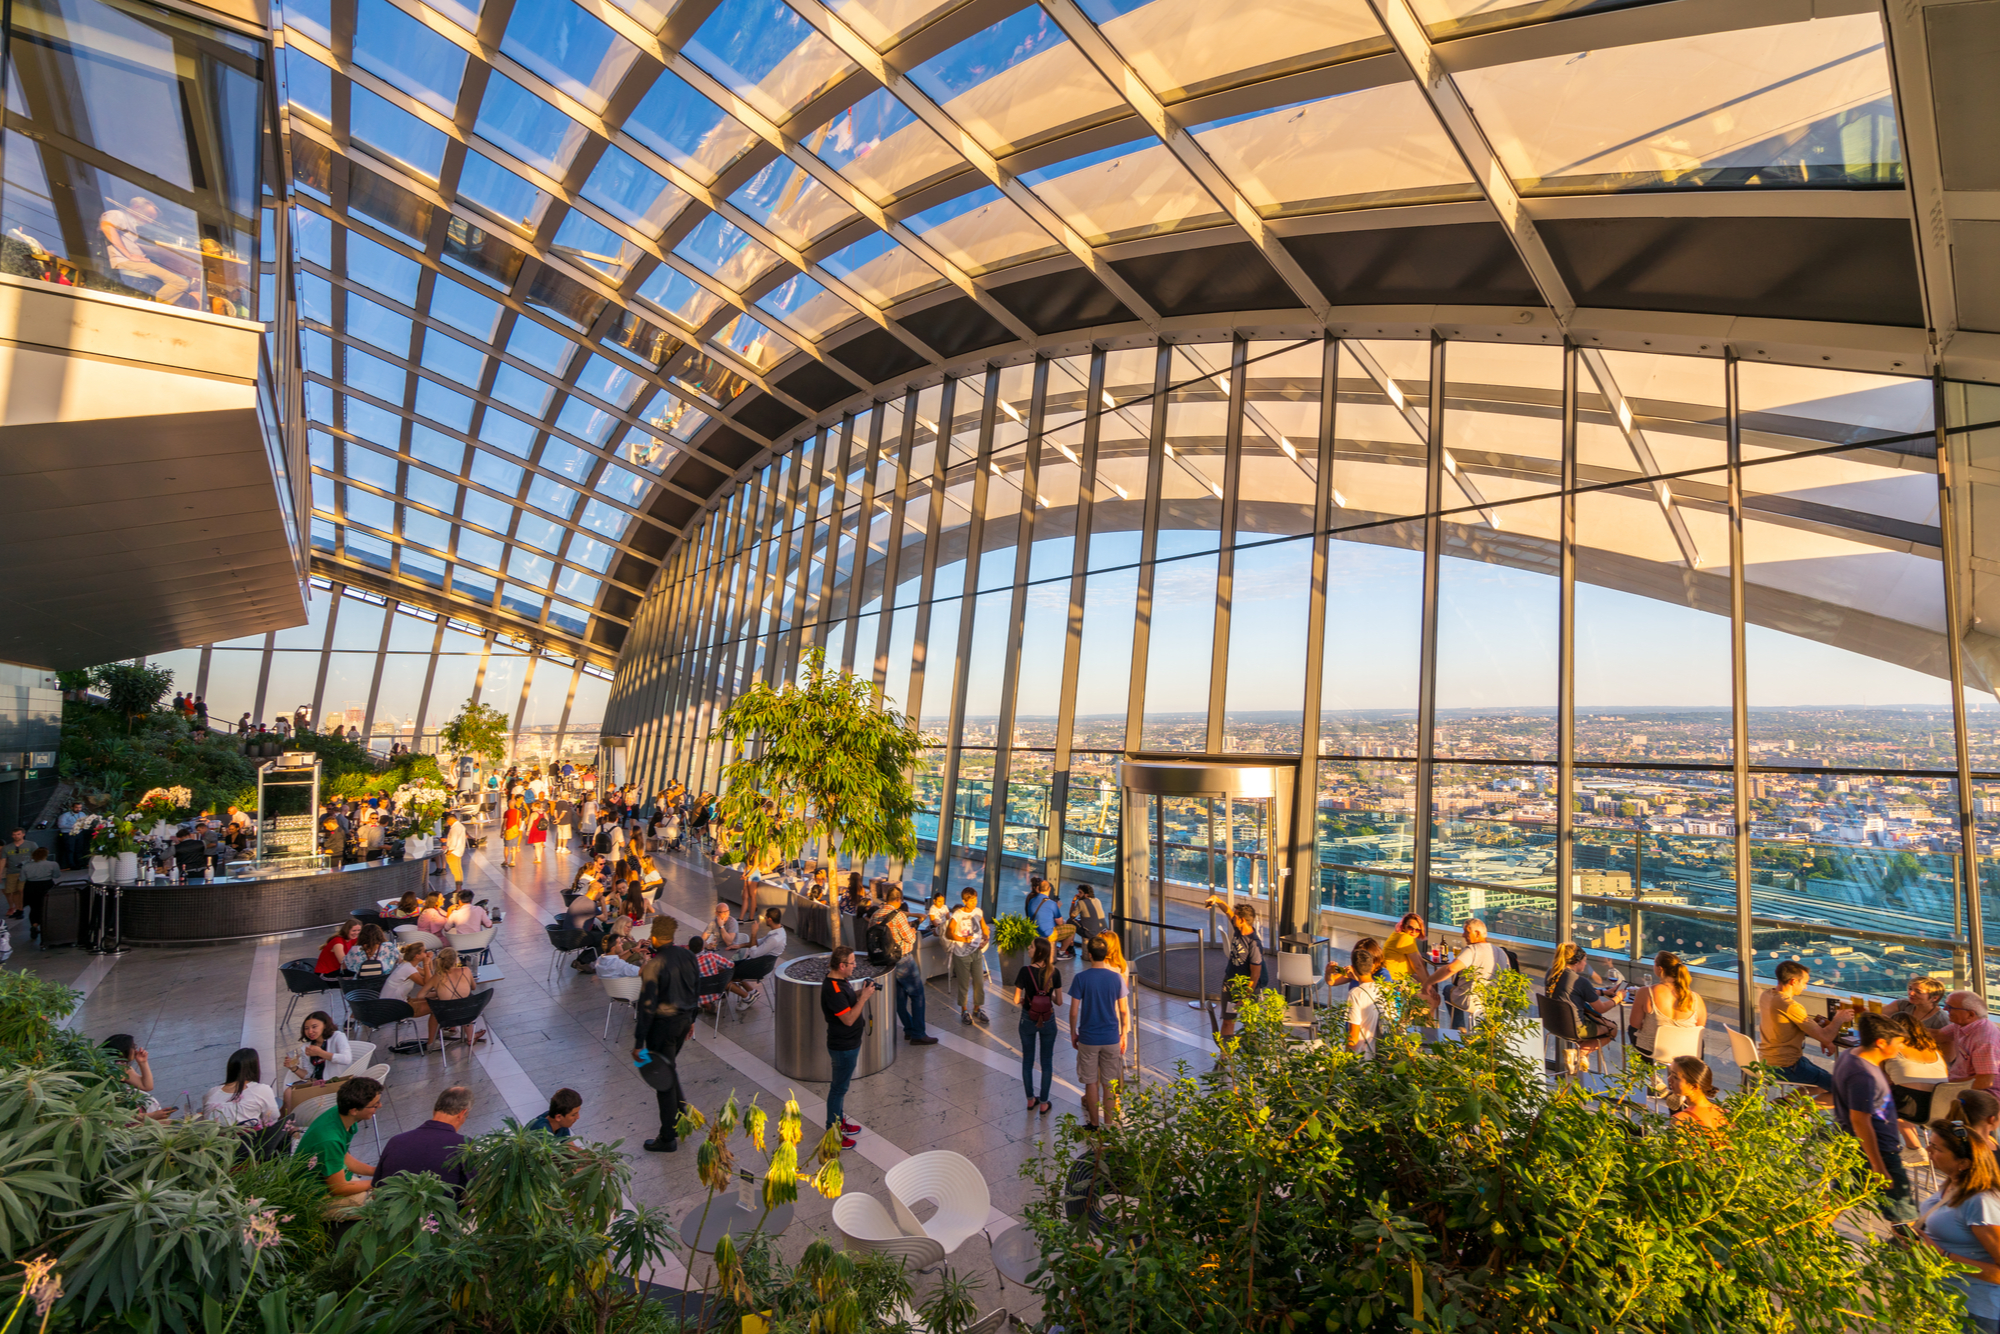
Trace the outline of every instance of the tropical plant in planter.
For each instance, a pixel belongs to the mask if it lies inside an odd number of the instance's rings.
[[[439,739],[445,749],[456,756],[474,756],[489,765],[498,765],[506,759],[510,720],[500,710],[469,697],[460,712],[440,730]]]
[[[825,666],[824,650],[813,649],[802,663],[797,683],[775,688],[761,681],[730,703],[715,733],[726,745],[718,821],[726,861],[761,866],[798,857],[815,842],[830,863],[836,848],[857,865],[876,854],[905,859],[915,856],[917,801],[911,778],[921,760],[924,737],[869,681]]]
[[[994,930],[994,943],[1000,957],[1002,978],[1012,979],[1026,963],[1038,934],[1034,925],[1027,917],[1017,914],[1004,914],[996,920]]]

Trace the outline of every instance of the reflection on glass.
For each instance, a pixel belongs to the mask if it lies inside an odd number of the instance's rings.
[[[1312,542],[1307,539],[1246,548],[1237,552],[1233,572],[1226,704],[1222,747],[1228,751],[1294,754],[1300,752],[1312,555]]]
[[[1140,748],[1151,751],[1207,751],[1208,708],[1217,578],[1217,557],[1214,553],[1159,563],[1155,569],[1152,594],[1145,708]]]
[[[259,45],[240,35],[131,0],[25,0],[11,10],[5,176],[0,196],[0,271],[65,286],[80,286],[241,319],[255,319],[264,70]]]
[[[1415,765],[1354,761],[1323,761],[1319,767],[1320,785],[1316,806],[1319,901],[1325,907],[1396,917],[1409,910],[1411,899],[1410,869],[1414,853]]]
[[[1439,764],[1433,778],[1431,821],[1430,916],[1441,927],[1455,926],[1475,916],[1484,920],[1493,935],[1536,941],[1557,939],[1556,902],[1555,771],[1551,768]]]

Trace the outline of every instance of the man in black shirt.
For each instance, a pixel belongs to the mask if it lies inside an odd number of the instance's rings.
[[[696,1019],[700,978],[694,954],[672,942],[679,925],[668,918],[665,940],[641,971],[642,992],[635,1006],[637,1016],[633,1057],[636,1062],[644,1052],[651,1052],[650,1062],[665,1064],[665,1079],[648,1079],[655,1086],[661,1128],[657,1138],[643,1142],[646,1151],[673,1152],[677,1150],[677,1124],[685,1104],[677,1072],[677,1057]]]
[[[867,1005],[880,984],[873,978],[856,987],[850,982],[855,968],[855,950],[844,945],[833,948],[827,979],[822,983],[821,1006],[828,1025],[827,1044],[833,1074],[826,1101],[828,1127],[840,1126],[843,1148],[855,1148],[854,1136],[862,1127],[845,1119],[844,1100],[855,1069],[865,1033]]]

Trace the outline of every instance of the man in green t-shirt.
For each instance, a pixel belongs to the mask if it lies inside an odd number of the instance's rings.
[[[293,1155],[305,1159],[322,1178],[332,1199],[327,1212],[335,1214],[349,1212],[366,1204],[372,1184],[374,1168],[354,1157],[349,1148],[359,1123],[373,1118],[381,1108],[382,1085],[372,1078],[358,1077],[345,1080],[336,1096],[335,1105],[318,1116],[304,1133]]]

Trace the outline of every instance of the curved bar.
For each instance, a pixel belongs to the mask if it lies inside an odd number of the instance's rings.
[[[375,909],[380,901],[423,888],[423,860],[407,861],[293,878],[224,880],[215,883],[122,887],[122,938],[125,944],[147,946],[216,943],[334,926],[359,909]]]

